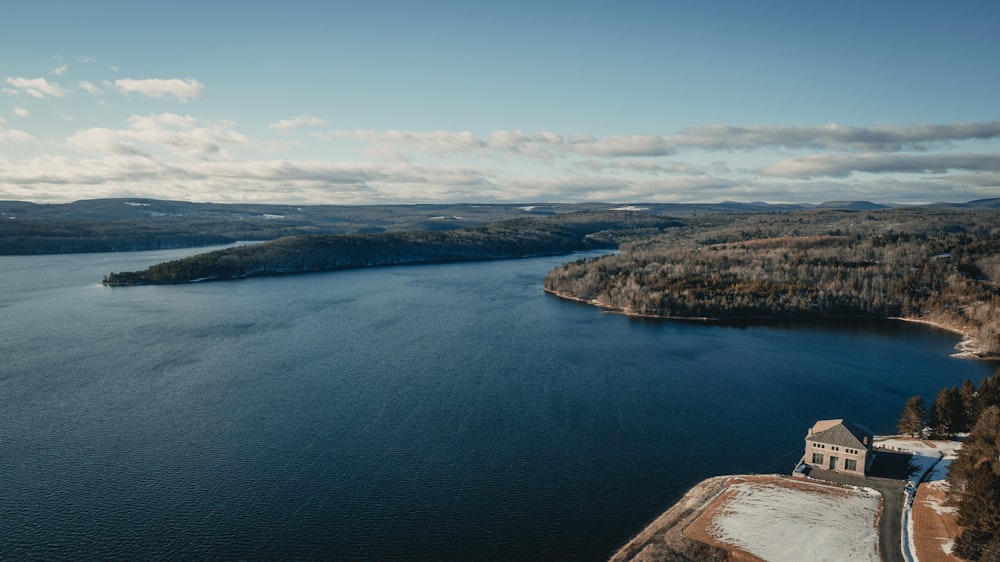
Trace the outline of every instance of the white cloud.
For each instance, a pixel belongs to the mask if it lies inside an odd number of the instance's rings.
[[[961,153],[931,154],[888,154],[867,153],[863,154],[821,154],[781,160],[762,168],[761,172],[768,175],[783,177],[806,178],[826,176],[831,177],[847,177],[856,172],[861,172],[878,174],[889,173],[941,174],[953,170],[976,171],[1000,171],[1000,153],[982,154]]]
[[[741,127],[714,125],[684,129],[677,134],[665,138],[676,147],[716,150],[749,150],[770,147],[863,150],[884,152],[925,149],[932,145],[965,140],[984,140],[1000,138],[1000,121],[973,123],[964,122],[934,125],[855,127],[834,124],[808,127],[787,127],[764,125]]]
[[[228,122],[213,122],[202,125],[192,116],[165,113],[145,116],[133,115],[128,120],[129,127],[125,129],[116,129],[96,127],[78,131],[67,139],[67,145],[78,150],[90,152],[95,151],[148,156],[154,153],[165,151],[175,157],[201,159],[233,157],[224,149],[225,145],[249,145],[249,139],[232,129],[232,124]]]
[[[325,125],[326,121],[312,115],[306,114],[302,114],[290,118],[280,120],[269,124],[268,127],[274,129],[290,129],[302,126],[312,126]]]
[[[30,113],[28,110],[22,107],[12,107],[11,110],[13,114],[19,117],[27,117]]]
[[[593,172],[600,172],[609,171],[613,173],[619,172],[651,174],[655,175],[662,174],[674,174],[703,175],[707,172],[699,167],[688,163],[676,162],[664,163],[659,161],[646,159],[590,159],[572,163],[572,168]]]
[[[352,139],[379,146],[382,151],[400,153],[408,151],[442,155],[476,152],[494,152],[548,159],[563,156],[610,158],[670,156],[682,150],[729,151],[748,151],[773,148],[889,152],[924,150],[950,143],[974,140],[992,140],[1000,138],[1000,121],[980,123],[958,123],[934,125],[857,127],[834,125],[806,127],[787,127],[766,125],[742,127],[715,125],[689,128],[672,135],[639,134],[610,136],[599,138],[579,132],[568,136],[546,131],[530,134],[517,130],[496,130],[482,138],[470,132],[431,131],[427,132],[402,131],[338,130],[327,132],[328,137]],[[393,145],[395,149],[387,150],[384,145]]]
[[[103,92],[92,83],[88,81],[81,81],[77,84],[79,88],[93,95],[97,95]]]
[[[376,145],[403,145],[412,148],[416,151],[433,154],[449,154],[459,152],[465,152],[484,147],[485,143],[470,132],[452,132],[439,130],[426,132],[414,132],[394,130],[381,131],[369,130],[335,130],[328,133],[329,137],[361,140]]]
[[[34,136],[22,130],[16,129],[4,129],[0,128],[0,142],[4,143],[13,142],[25,143],[28,142],[37,142]],[[0,120],[0,124],[2,124],[3,120]]]
[[[7,77],[6,83],[14,87],[15,90],[5,89],[5,93],[22,92],[37,98],[56,97],[63,97],[67,92],[57,84],[49,82],[46,78]]]
[[[61,76],[65,74],[68,70],[68,65],[62,65],[58,67],[57,67],[52,70],[52,73],[57,76]]]
[[[158,99],[167,96],[173,96],[181,100],[203,97],[204,87],[198,80],[190,79],[131,79],[127,78],[115,80],[113,85],[124,94],[137,93],[149,97]]]

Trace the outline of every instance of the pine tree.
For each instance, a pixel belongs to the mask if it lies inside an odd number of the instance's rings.
[[[976,409],[980,415],[984,411],[991,406],[1000,406],[1000,368],[997,373],[984,379],[977,390],[976,401]]]
[[[901,416],[897,424],[897,429],[901,434],[908,435],[915,437],[920,437],[925,426],[926,410],[922,396],[916,395],[908,399],[902,411]]]
[[[965,412],[965,428],[963,431],[969,431],[978,418],[978,412],[976,408],[976,389],[974,383],[966,378],[959,390],[962,406]]]
[[[1000,406],[991,406],[982,412],[978,421],[964,441],[957,457],[949,467],[949,480],[953,487],[959,490],[963,489],[971,479],[977,469],[984,465],[1000,474]]]
[[[968,432],[970,428],[968,419],[960,391],[958,387],[953,387],[949,392],[948,403],[950,423],[950,430],[953,435],[955,434]]]
[[[983,464],[973,472],[960,501],[957,514],[957,522],[962,529],[960,536],[955,540],[954,552],[964,559],[973,561],[988,560],[996,560],[1000,554],[995,550],[997,546],[996,536],[1000,531],[1000,475],[996,474],[988,464]]]
[[[947,388],[942,388],[939,392],[933,405],[930,412],[928,424],[930,428],[930,439],[944,439],[948,438],[951,432],[953,424],[953,410],[949,392]]]

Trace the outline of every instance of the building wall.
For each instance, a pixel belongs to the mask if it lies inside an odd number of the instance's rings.
[[[836,466],[831,469],[836,471],[864,476],[867,465],[869,451],[865,449],[856,449],[816,442],[806,439],[805,454],[804,460],[806,464],[818,468],[830,470],[830,457],[837,457]],[[848,461],[854,461],[853,468],[848,468]]]

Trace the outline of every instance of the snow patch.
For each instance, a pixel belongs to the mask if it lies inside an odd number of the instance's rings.
[[[748,483],[737,483],[729,488],[735,494],[714,518],[708,531],[714,538],[740,548],[769,561],[779,562],[783,561],[798,562],[802,560],[833,561],[849,560],[878,562],[878,537],[875,521],[879,508],[879,494],[871,489],[844,490],[846,495],[832,494],[828,491],[803,489]]]
[[[646,211],[650,209],[649,207],[629,206],[623,206],[609,209],[611,211],[631,211],[635,212],[642,211]]]

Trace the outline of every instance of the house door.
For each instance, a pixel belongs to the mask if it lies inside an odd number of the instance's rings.
[[[838,457],[834,456],[830,456],[829,459],[829,469],[832,470],[836,470],[837,466]]]

